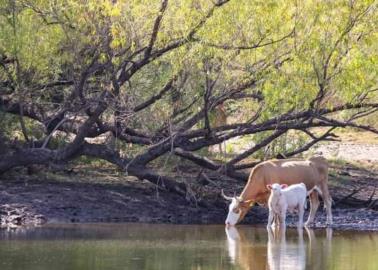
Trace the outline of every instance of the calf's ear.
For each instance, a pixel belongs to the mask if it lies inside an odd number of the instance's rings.
[[[270,184],[266,185],[266,188],[269,190],[273,189],[272,188],[272,186],[273,185]]]
[[[281,184],[281,188],[283,189],[288,187],[288,185],[286,184]]]

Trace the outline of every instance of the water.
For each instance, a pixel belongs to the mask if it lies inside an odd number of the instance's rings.
[[[268,232],[264,227],[241,226],[227,230],[222,226],[207,226],[123,224],[90,224],[88,225],[58,225],[30,229],[0,230],[0,270],[7,270],[38,270],[55,270],[66,269],[70,270],[123,269],[160,269],[164,270],[177,269],[291,269],[349,269],[378,270],[378,233],[358,232],[346,232],[326,230],[305,230],[287,229],[286,232],[272,231]]]

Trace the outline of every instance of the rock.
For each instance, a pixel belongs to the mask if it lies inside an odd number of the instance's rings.
[[[4,227],[10,227],[28,225],[41,225],[47,222],[47,219],[43,215],[35,213],[35,212],[27,208],[26,206],[18,204],[8,204],[0,206],[0,225]]]

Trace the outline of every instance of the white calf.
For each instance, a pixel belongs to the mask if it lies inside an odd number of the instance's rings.
[[[273,219],[275,219],[275,222],[280,221],[280,225],[286,226],[285,220],[287,211],[294,212],[294,210],[298,210],[298,215],[299,219],[298,226],[301,227],[303,226],[303,217],[307,194],[307,190],[304,183],[290,185],[289,187],[285,184],[278,184],[276,183],[271,185],[267,185],[267,187],[271,192],[268,202],[269,210],[268,226],[272,226]]]

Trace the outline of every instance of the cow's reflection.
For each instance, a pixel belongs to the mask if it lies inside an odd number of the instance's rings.
[[[318,240],[315,236],[314,230],[305,227],[308,237],[308,242],[307,247],[308,253],[307,264],[311,266],[311,269],[320,270],[329,268],[330,267],[326,264],[330,261],[326,259],[332,257],[332,237],[333,233],[332,228],[326,228],[326,236],[319,239]]]
[[[237,257],[240,244],[241,246],[240,236],[238,230],[234,227],[228,227],[230,228],[226,228],[227,241],[228,253],[230,260],[234,265],[237,261]]]
[[[244,230],[239,230],[234,227],[226,228],[227,242],[228,253],[230,258],[231,263],[239,265],[242,269],[251,270],[255,270],[266,269],[266,246],[260,244],[256,244],[251,238],[256,238],[252,235],[247,234],[249,233],[253,233],[252,231]]]
[[[332,229],[327,229],[326,234],[326,238],[321,240],[321,248],[317,243],[314,231],[305,227],[307,238],[304,242],[304,230],[300,228],[294,231],[278,227],[274,229],[269,228],[267,232],[259,229],[245,228],[238,229],[234,227],[226,228],[228,254],[232,263],[238,265],[243,269],[306,269],[306,263],[314,267],[314,269],[320,269],[325,265],[318,265],[317,256],[324,256],[328,257],[331,251]],[[267,236],[267,245],[262,244],[265,240]]]

